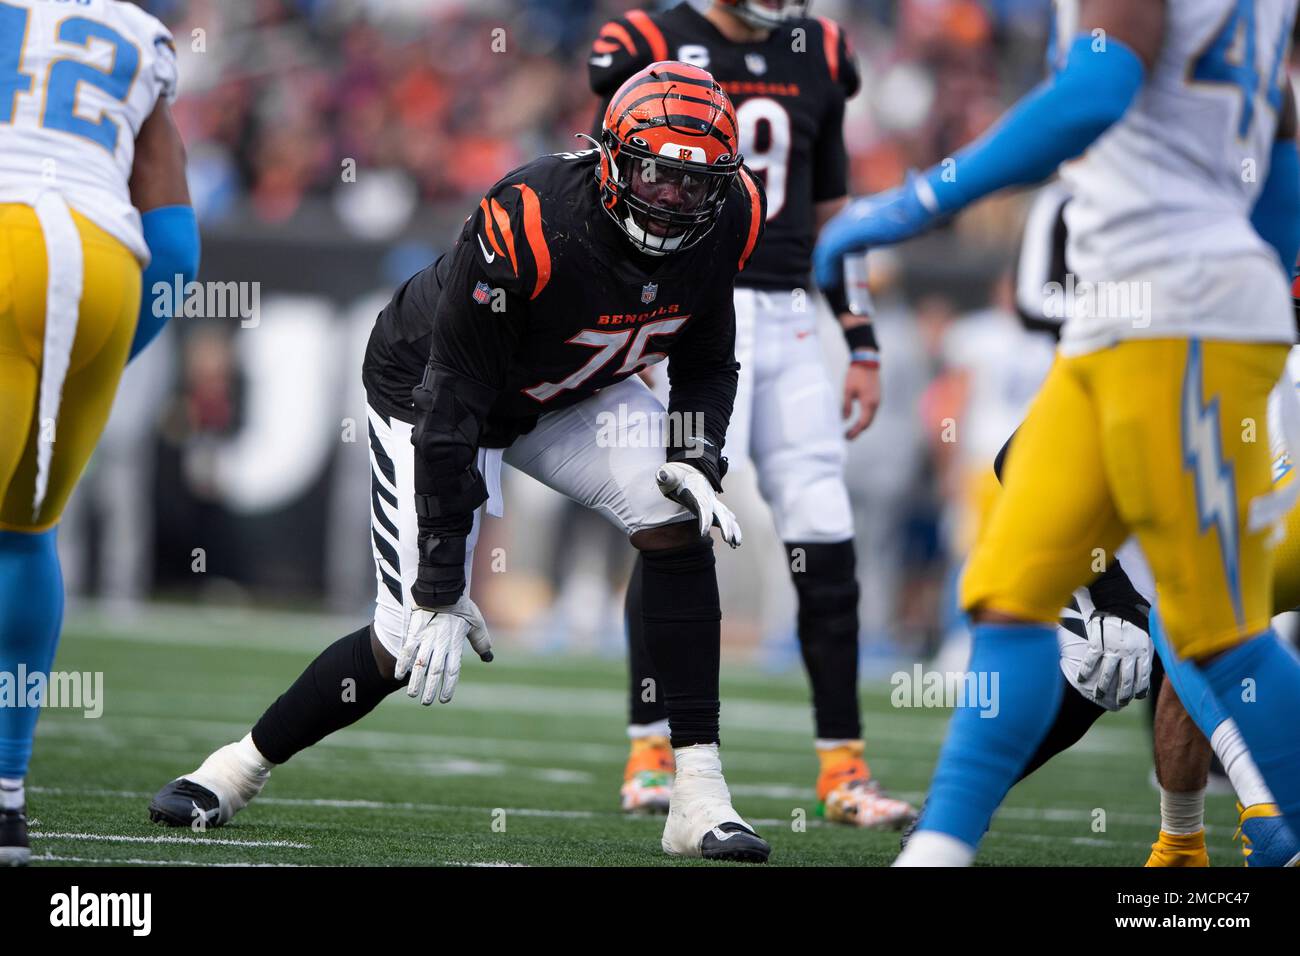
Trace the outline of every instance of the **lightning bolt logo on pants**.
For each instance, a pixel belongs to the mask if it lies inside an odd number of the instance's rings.
[[[1223,456],[1219,416],[1219,401],[1217,395],[1207,403],[1203,403],[1203,352],[1200,340],[1190,339],[1188,347],[1188,356],[1183,388],[1182,425],[1184,467],[1194,474],[1199,529],[1202,534],[1212,526],[1217,528],[1224,570],[1238,623],[1243,619],[1239,573],[1238,522],[1233,467]]]

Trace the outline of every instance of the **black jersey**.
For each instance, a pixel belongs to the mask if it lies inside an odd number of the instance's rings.
[[[736,106],[741,148],[747,166],[764,181],[768,207],[766,233],[739,285],[782,289],[808,286],[816,230],[815,205],[847,194],[847,161],[842,131],[845,103],[860,87],[855,61],[837,24],[826,18],[789,20],[760,43],[736,43],[723,36],[709,19],[684,2],[658,15],[635,10],[604,25],[595,41],[589,61],[590,86],[603,100],[595,125],[600,125],[609,98],[626,79],[652,62],[674,58],[710,71]]]
[[[453,250],[403,284],[379,315],[367,347],[363,376],[369,400],[378,411],[414,423],[412,392],[429,364],[465,383],[465,391],[491,395],[478,445],[502,448],[533,427],[540,413],[568,406],[667,357],[671,410],[701,414],[705,439],[722,448],[737,383],[733,282],[758,243],[763,227],[763,196],[757,181],[744,170],[735,180],[713,231],[691,249],[657,258],[638,253],[600,205],[596,180],[597,152],[592,150],[541,157],[509,174],[491,189],[465,224]]]

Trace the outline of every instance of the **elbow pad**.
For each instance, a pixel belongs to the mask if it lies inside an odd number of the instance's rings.
[[[488,499],[486,484],[476,464],[482,422],[494,396],[494,391],[429,363],[422,381],[412,392],[417,415],[411,439],[415,448],[415,504],[419,529],[419,566],[416,581],[411,588],[413,600],[421,607],[432,608],[453,604],[462,595],[465,584],[466,538],[472,528],[474,511]]]
[[[196,217],[192,206],[175,205],[152,209],[141,215],[143,235],[151,255],[150,265],[143,271],[141,304],[136,331],[129,354],[132,359],[151,343],[172,316],[169,307],[171,296],[155,294],[155,288],[160,285],[170,292],[179,281],[182,287],[196,278],[199,266],[201,245]]]

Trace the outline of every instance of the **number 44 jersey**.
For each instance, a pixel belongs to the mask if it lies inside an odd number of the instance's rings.
[[[160,98],[175,98],[176,58],[172,35],[159,21],[131,3],[106,0],[55,3],[50,0],[6,0],[0,3],[0,203],[33,204],[40,192],[56,189],[71,207],[124,243],[143,262],[149,260],[138,213],[131,203],[129,188],[136,136]]]
[[[590,88],[603,99],[597,122],[598,126],[608,99],[626,79],[652,62],[675,59],[709,70],[736,106],[741,152],[747,166],[762,180],[767,200],[767,228],[762,242],[738,285],[776,289],[807,288],[810,282],[810,259],[816,235],[815,205],[847,194],[847,163],[842,130],[846,100],[858,92],[859,78],[854,59],[838,26],[827,18],[790,19],[761,42],[736,43],[723,36],[711,21],[684,2],[659,15],[634,10],[603,25],[588,57]]]
[[[1252,210],[1266,179],[1287,77],[1286,69],[1297,0],[1174,0],[1166,5],[1163,44],[1141,92],[1123,117],[1078,160],[1061,168],[1073,198],[1064,212],[1070,237],[1066,256],[1069,271],[1088,283],[1131,284],[1150,289],[1146,314],[1079,315],[1066,324],[1062,344],[1068,353],[1104,347],[1121,338],[1188,335],[1244,341],[1290,341],[1293,336],[1284,279],[1276,268],[1276,256],[1251,225]],[[1057,52],[1066,50],[1078,26],[1078,0],[1057,0]],[[1280,274],[1255,281],[1254,271]]]

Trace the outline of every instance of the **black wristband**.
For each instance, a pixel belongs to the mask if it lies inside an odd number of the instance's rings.
[[[875,336],[873,324],[869,321],[843,328],[844,337],[849,348],[851,362],[878,366],[880,362],[880,349]]]

